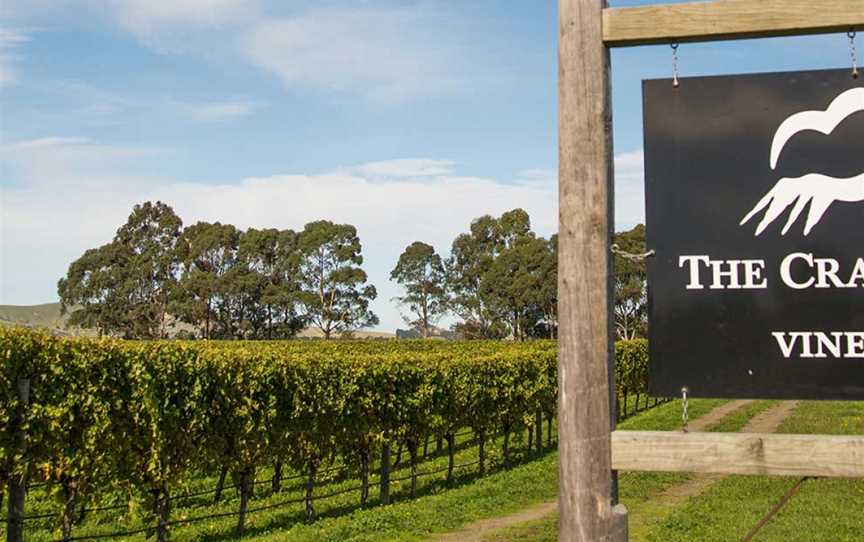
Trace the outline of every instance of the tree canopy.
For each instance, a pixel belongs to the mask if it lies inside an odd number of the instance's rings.
[[[308,325],[318,327],[326,338],[376,324],[378,318],[368,307],[377,294],[362,268],[361,245],[354,226],[321,221],[310,223],[301,231],[269,229],[241,230],[230,224],[201,222],[182,228],[182,221],[167,204],[146,202],[135,206],[126,224],[119,228],[112,243],[87,251],[70,265],[67,275],[57,283],[63,311],[71,311],[69,325],[96,328],[100,333],[132,338],[163,338],[169,336],[169,328],[175,328],[173,336],[211,339],[270,339],[289,338]]]

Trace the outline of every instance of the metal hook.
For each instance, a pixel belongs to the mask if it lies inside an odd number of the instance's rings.
[[[672,50],[673,58],[673,87],[678,88],[680,85],[678,74],[678,56],[677,52],[679,47],[679,43],[677,40],[673,40],[670,44]]]

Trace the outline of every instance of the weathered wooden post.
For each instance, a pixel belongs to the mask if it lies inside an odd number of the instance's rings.
[[[23,472],[13,474],[9,482],[9,494],[7,514],[7,542],[23,542],[23,522],[27,480],[27,471],[29,467],[26,457],[26,436],[24,428],[27,409],[29,405],[30,389],[30,380],[25,378],[17,381],[18,404],[13,421],[12,429],[15,433],[15,450],[25,464]]]
[[[611,319],[612,292],[610,247],[613,223],[613,166],[611,102],[609,82],[609,52],[603,41],[602,15],[606,0],[559,0],[559,80],[558,84],[559,154],[559,382],[560,511],[559,539],[563,541],[623,541],[627,539],[626,510],[621,506],[613,507],[610,429],[614,423],[610,401],[613,386],[610,380],[609,364],[614,352]]]

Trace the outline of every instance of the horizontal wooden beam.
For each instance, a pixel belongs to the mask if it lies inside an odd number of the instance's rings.
[[[717,0],[709,2],[696,2],[624,8],[606,8],[603,13],[603,39],[607,46],[614,47],[645,45],[671,42],[714,41],[735,39],[843,32],[853,29],[864,30],[864,0]]]
[[[808,476],[853,478],[864,477],[864,436],[793,435],[787,434],[699,433],[640,431],[614,431],[612,435],[612,468],[616,470],[719,473],[727,474]]]

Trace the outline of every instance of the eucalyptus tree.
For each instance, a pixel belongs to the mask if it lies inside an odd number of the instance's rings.
[[[634,260],[615,255],[614,262],[615,273],[614,282],[615,301],[614,306],[615,327],[619,339],[627,340],[647,336],[647,272],[644,260]],[[621,250],[633,254],[640,254],[646,252],[645,233],[645,226],[640,224],[628,231],[615,234],[614,241]]]
[[[199,222],[184,229],[177,246],[177,253],[182,264],[179,283],[175,293],[172,309],[177,317],[186,322],[200,327],[203,338],[219,337],[234,338],[235,331],[231,313],[231,293],[237,278],[238,246],[241,232],[231,224]]]
[[[369,303],[378,296],[375,287],[367,282],[367,275],[360,266],[363,262],[362,249],[355,227],[347,224],[336,224],[323,220],[307,224],[299,235],[298,242],[300,261],[298,270],[300,287],[298,298],[303,318],[322,332],[325,339],[330,339],[334,333],[345,333],[378,324],[378,318],[369,308]]]
[[[450,307],[464,322],[456,327],[465,337],[493,339],[506,337],[510,331],[512,317],[508,308],[492,295],[494,289],[483,283],[490,281],[489,274],[501,274],[502,270],[492,271],[495,261],[505,252],[513,248],[523,239],[535,237],[530,228],[530,218],[526,211],[517,208],[503,214],[497,218],[487,215],[477,218],[470,224],[470,232],[457,236],[453,243],[450,257],[446,262],[447,289],[450,296]]]
[[[547,242],[543,239],[526,234],[517,238],[497,256],[481,281],[480,293],[499,314],[501,319],[507,323],[511,334],[515,340],[525,340],[541,318],[541,296],[544,280],[543,268],[547,253]]]
[[[239,243],[239,258],[247,269],[257,278],[251,283],[256,289],[256,306],[251,309],[250,317],[256,322],[254,338],[291,338],[301,329],[302,323],[297,313],[297,308],[299,293],[299,282],[298,277],[300,260],[297,248],[298,234],[292,230],[271,229],[249,229],[243,234]]]
[[[400,256],[397,264],[391,273],[391,280],[394,280],[404,288],[406,292],[404,296],[396,298],[402,305],[407,307],[412,315],[403,318],[411,327],[420,331],[423,338],[428,338],[434,325],[446,311],[447,303],[447,296],[445,288],[445,272],[442,259],[432,246],[418,241],[408,246]]]
[[[71,264],[66,276],[57,283],[62,312],[72,310],[68,324],[74,326],[96,327],[102,333],[118,334],[128,338],[158,338],[167,336],[169,298],[174,288],[179,263],[175,251],[183,223],[170,206],[160,202],[153,203],[149,201],[134,207],[126,223],[120,227],[111,243],[95,249],[91,249]]]

